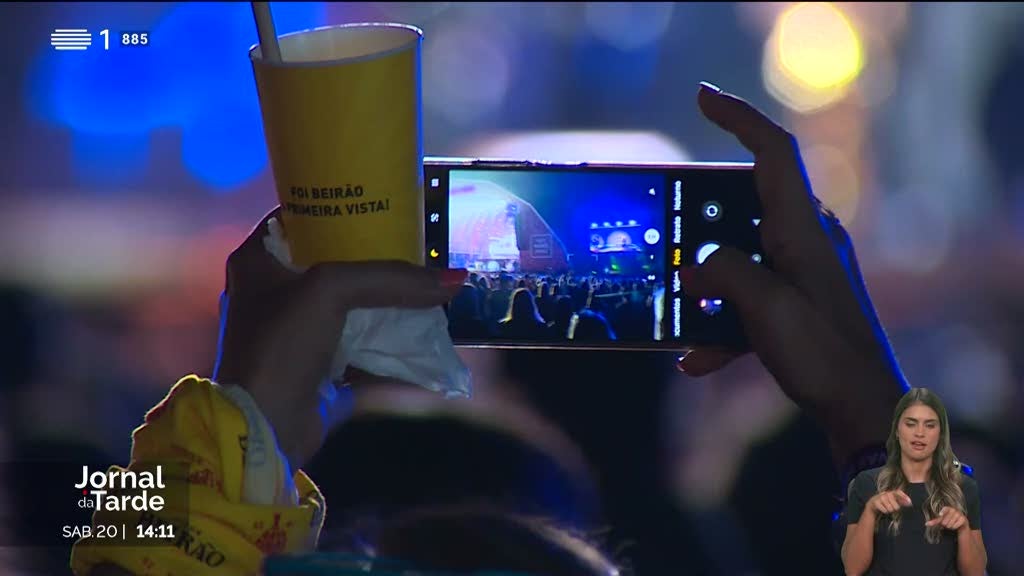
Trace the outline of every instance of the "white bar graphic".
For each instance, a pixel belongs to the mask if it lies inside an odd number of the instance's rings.
[[[51,34],[51,45],[57,50],[84,50],[91,46],[92,40],[92,36],[87,29],[55,29]]]

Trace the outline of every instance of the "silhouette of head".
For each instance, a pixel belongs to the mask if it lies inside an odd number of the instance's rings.
[[[604,316],[591,310],[582,310],[577,315],[574,322],[570,327],[570,338],[577,341],[592,342],[611,341],[616,339],[614,332]]]
[[[460,290],[450,303],[450,311],[453,318],[466,319],[475,319],[479,317],[481,309],[478,289],[472,285],[467,284],[462,286]]]
[[[540,322],[544,321],[538,312],[534,298],[531,292],[524,288],[519,288],[514,291],[512,297],[508,315],[506,321],[517,323]]]
[[[563,526],[583,528],[602,522],[598,495],[590,478],[555,445],[515,427],[497,426],[489,420],[475,421],[449,416],[408,417],[398,413],[357,416],[335,432],[305,470],[316,480],[332,511],[327,515],[320,541],[323,550],[352,550],[361,548],[360,540],[372,541],[375,530],[412,510],[477,506],[481,503],[504,512],[527,516],[543,516]]]
[[[500,285],[501,289],[506,290],[511,290],[514,286],[515,279],[510,275],[504,273],[500,275]]]

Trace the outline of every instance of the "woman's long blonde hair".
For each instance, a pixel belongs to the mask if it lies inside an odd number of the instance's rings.
[[[927,499],[922,507],[927,521],[936,517],[943,507],[947,506],[965,513],[965,502],[960,483],[961,479],[960,463],[956,458],[951,447],[947,412],[939,397],[926,388],[913,388],[901,398],[896,407],[889,437],[887,441],[887,461],[877,478],[877,489],[879,493],[892,490],[906,490],[909,483],[901,467],[902,455],[897,431],[903,414],[910,406],[923,405],[933,409],[938,416],[940,428],[937,446],[932,457],[932,464],[926,479]],[[890,521],[889,531],[891,535],[899,534],[902,511],[898,510],[889,515]],[[926,540],[930,543],[938,543],[941,538],[942,527],[937,525],[926,528]]]

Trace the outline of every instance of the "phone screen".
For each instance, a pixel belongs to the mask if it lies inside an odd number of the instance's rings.
[[[695,344],[741,347],[745,341],[735,310],[720,298],[691,299],[683,292],[679,270],[702,262],[721,246],[733,246],[749,254],[756,263],[762,261],[758,228],[761,215],[750,164],[557,164],[523,161],[456,159],[429,159],[425,162],[426,260],[429,266],[469,269],[471,277],[447,308],[450,334],[457,345],[498,347],[674,349]]]

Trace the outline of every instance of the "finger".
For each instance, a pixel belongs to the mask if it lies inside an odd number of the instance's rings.
[[[749,256],[734,248],[726,246],[715,251],[700,266],[684,268],[681,272],[683,290],[689,296],[695,298],[723,298],[735,305],[748,330],[761,334],[767,334],[776,320],[765,316],[771,308],[763,305],[767,302],[797,298],[797,294],[772,272],[765,267],[752,261]]]
[[[369,389],[381,388],[391,386],[402,381],[389,377],[381,376],[365,370],[349,365],[344,372],[341,380],[344,384],[346,388],[351,388],[363,392]]]
[[[274,219],[281,223],[281,211],[279,206],[273,209],[263,216],[258,224],[253,227],[246,238],[236,250],[236,252],[247,253],[256,250],[263,251],[263,238],[267,235],[269,222]]]
[[[320,264],[311,268],[307,274],[318,291],[318,296],[326,306],[337,306],[340,312],[358,308],[428,308],[440,305],[450,300],[461,287],[467,275],[467,270],[430,269],[402,261],[368,261],[364,262],[336,262]]]
[[[318,386],[329,369],[350,310],[358,308],[425,308],[439,305],[450,299],[466,277],[466,270],[432,270],[406,262],[392,261],[342,262],[317,264],[298,277],[299,281],[287,291],[281,309],[269,317],[269,324],[262,332],[262,348],[273,352],[254,359],[257,389],[269,389],[283,381],[295,384],[275,393],[277,397],[289,397],[281,404],[300,406],[317,400],[317,396],[309,393],[311,386]]]
[[[912,500],[905,492],[901,490],[895,491],[895,495],[898,499],[900,504],[905,507],[912,506]]]
[[[860,299],[849,286],[850,280],[831,237],[837,221],[814,196],[795,137],[741,98],[702,86],[698,98],[699,107],[710,120],[732,134],[755,155],[755,177],[764,217],[759,227],[765,250],[772,259],[773,266],[809,297],[832,321],[844,326],[849,324],[858,336],[868,337],[872,336],[872,325],[864,320]],[[842,249],[850,270],[857,269],[856,261]]]
[[[939,523],[941,521],[941,517],[936,517],[927,521],[925,524],[926,527],[930,527],[935,525]]]
[[[820,234],[822,229],[818,206],[811,193],[810,185],[806,178],[797,143],[792,135],[742,98],[710,88],[703,83],[698,96],[698,104],[705,117],[726,131],[734,135],[745,148],[752,152],[755,158],[755,174],[757,181],[757,191],[766,220],[775,220],[780,230],[794,232],[801,236],[811,232]]]
[[[719,370],[745,353],[717,348],[697,348],[680,357],[677,363],[677,368],[691,377],[701,377]]]
[[[354,394],[351,386],[340,386],[332,382],[329,382],[321,388],[320,406],[323,413],[325,426],[328,432],[339,424],[349,419],[353,413],[354,403]]]
[[[705,117],[726,131],[734,135],[744,147],[751,151],[756,156],[771,153],[787,142],[788,136],[785,130],[742,98],[724,92],[718,87],[706,82],[701,82],[698,97],[698,104]]]
[[[265,247],[264,240],[270,233],[270,226],[272,221],[283,227],[279,206],[265,215],[258,224],[251,229],[247,237],[228,257],[226,283],[229,291],[237,291],[240,286],[246,288],[253,286],[269,287],[278,285],[280,280],[297,275],[280,263]],[[258,278],[259,282],[251,282],[250,278]]]
[[[949,512],[944,515],[944,519],[948,528],[952,529],[956,529],[962,522],[964,518],[962,514],[958,510],[950,509]]]
[[[944,507],[940,510],[936,519],[941,527],[949,529],[955,520],[956,514],[955,510],[948,507]]]
[[[750,346],[789,397],[799,403],[826,402],[840,394],[842,383],[834,377],[834,363],[849,352],[849,347],[822,315],[811,308],[805,297],[765,266],[753,262],[748,255],[730,247],[724,247],[715,251],[701,266],[681,269],[682,288],[688,296],[695,298],[722,298],[736,308]],[[827,351],[816,355],[805,354],[808,349]],[[842,361],[859,362],[851,358]]]

